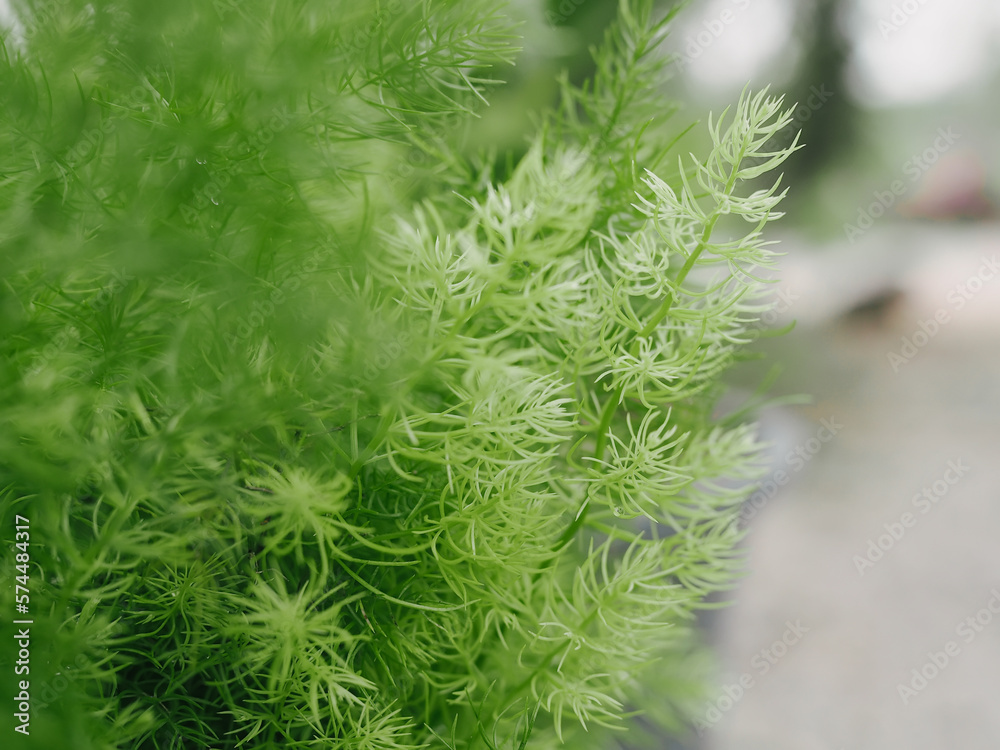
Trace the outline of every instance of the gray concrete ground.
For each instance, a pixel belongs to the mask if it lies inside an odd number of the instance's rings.
[[[814,394],[815,404],[766,414],[765,429],[776,440],[774,472],[785,471],[789,480],[754,516],[748,541],[748,574],[713,627],[722,661],[718,698],[706,717],[713,725],[702,742],[706,750],[985,750],[1000,747],[1000,272],[991,274],[989,258],[1000,259],[1000,226],[898,227],[871,233],[858,248],[842,245],[806,252],[786,243],[790,256],[783,282],[799,296],[788,313],[805,324],[768,348],[789,367],[782,388]],[[874,295],[893,290],[900,294],[852,314],[844,313]],[[833,437],[821,431],[823,418],[841,426]]]

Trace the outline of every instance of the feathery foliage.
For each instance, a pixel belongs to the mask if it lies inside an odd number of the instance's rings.
[[[494,0],[240,2],[19,0],[17,27],[3,39],[0,90],[0,481],[5,539],[18,515],[30,519],[31,746],[75,748],[608,748],[640,711],[656,726],[679,732],[701,696],[704,656],[692,632],[692,614],[737,574],[738,506],[761,471],[754,424],[713,418],[723,380],[766,306],[760,273],[775,257],[763,233],[785,191],[746,186],[779,166],[796,146],[770,151],[771,138],[791,122],[778,101],[758,91],[708,124],[714,146],[705,158],[678,155],[673,106],[658,93],[670,62],[658,49],[674,13],[658,18],[651,0],[622,0],[617,22],[595,53],[596,75],[580,88],[563,79],[560,105],[542,119],[528,151],[502,180],[463,139],[516,50],[517,25]],[[17,576],[13,552],[4,556],[5,581]],[[14,612],[14,589],[3,587],[2,608]],[[2,683],[14,694],[13,669],[5,661]]]

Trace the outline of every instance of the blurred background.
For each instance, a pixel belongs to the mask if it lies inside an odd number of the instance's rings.
[[[745,85],[786,93],[806,147],[786,164],[787,214],[774,234],[785,254],[775,292],[781,303],[774,327],[797,320],[794,332],[755,345],[785,368],[771,392],[811,394],[811,405],[770,409],[762,415],[762,437],[772,443],[772,474],[747,505],[747,571],[729,606],[705,617],[705,629],[720,656],[717,692],[698,723],[704,730],[685,750],[923,750],[996,748],[1000,735],[1000,196],[1000,5],[996,0],[692,0],[679,15],[665,51],[678,59],[663,95],[683,101],[678,129],[734,102]],[[557,71],[566,67],[575,81],[590,74],[588,46],[598,41],[617,10],[615,0],[513,0],[524,19],[525,46],[509,87],[498,90],[474,135],[480,142],[518,149],[537,112],[555,100]],[[734,373],[734,382],[752,390],[766,365],[753,365]],[[0,0],[0,21],[11,16]]]
[[[771,482],[750,498],[747,575],[731,597],[735,603],[705,621],[721,660],[716,699],[705,710],[699,750],[918,750],[997,747],[1000,736],[1000,426],[1000,228],[997,222],[1000,82],[1000,4],[993,0],[716,0],[690,3],[671,39],[681,69],[674,86],[693,111],[720,109],[749,82],[755,89],[767,84],[801,104],[795,113],[805,147],[785,169],[790,192],[781,231],[780,323],[797,320],[795,331],[758,347],[785,368],[773,392],[812,394],[812,405],[771,410],[763,418],[764,437],[774,442]],[[763,371],[750,368],[736,377],[750,387]]]

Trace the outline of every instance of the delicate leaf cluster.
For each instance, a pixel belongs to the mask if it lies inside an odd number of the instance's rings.
[[[488,0],[394,3],[304,2],[294,8],[264,3],[21,3],[22,34],[6,38],[0,74],[0,237],[0,475],[5,529],[16,514],[31,518],[34,637],[33,685],[61,685],[36,711],[37,747],[122,748],[608,748],[637,711],[676,732],[700,695],[703,660],[690,623],[707,594],[730,586],[738,566],[738,506],[761,469],[754,425],[712,417],[728,368],[763,310],[759,274],[774,258],[764,234],[784,191],[746,189],[794,150],[768,146],[791,119],[767,93],[745,94],[732,113],[708,124],[714,145],[707,157],[668,162],[681,135],[664,126],[674,108],[656,94],[668,61],[656,50],[674,13],[657,19],[651,0],[622,0],[618,22],[595,53],[596,75],[580,88],[563,81],[562,97],[508,177],[499,179],[439,126],[445,117],[467,118],[514,54],[514,22]],[[405,185],[393,168],[414,144],[439,158],[417,185]]]

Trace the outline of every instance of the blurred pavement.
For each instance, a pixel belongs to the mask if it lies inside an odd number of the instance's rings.
[[[788,313],[802,324],[789,336],[768,342],[769,356],[787,367],[781,390],[814,394],[815,404],[765,414],[765,436],[776,441],[775,473],[783,469],[790,480],[753,516],[748,542],[749,572],[734,595],[736,601],[713,625],[724,668],[703,746],[708,750],[992,750],[1000,746],[1000,272],[988,279],[991,257],[1000,258],[1000,225],[908,225],[874,229],[854,247],[845,242],[819,249],[796,248],[791,238],[781,248],[790,253],[780,284],[798,294]],[[816,440],[824,418],[842,426],[829,441]]]

